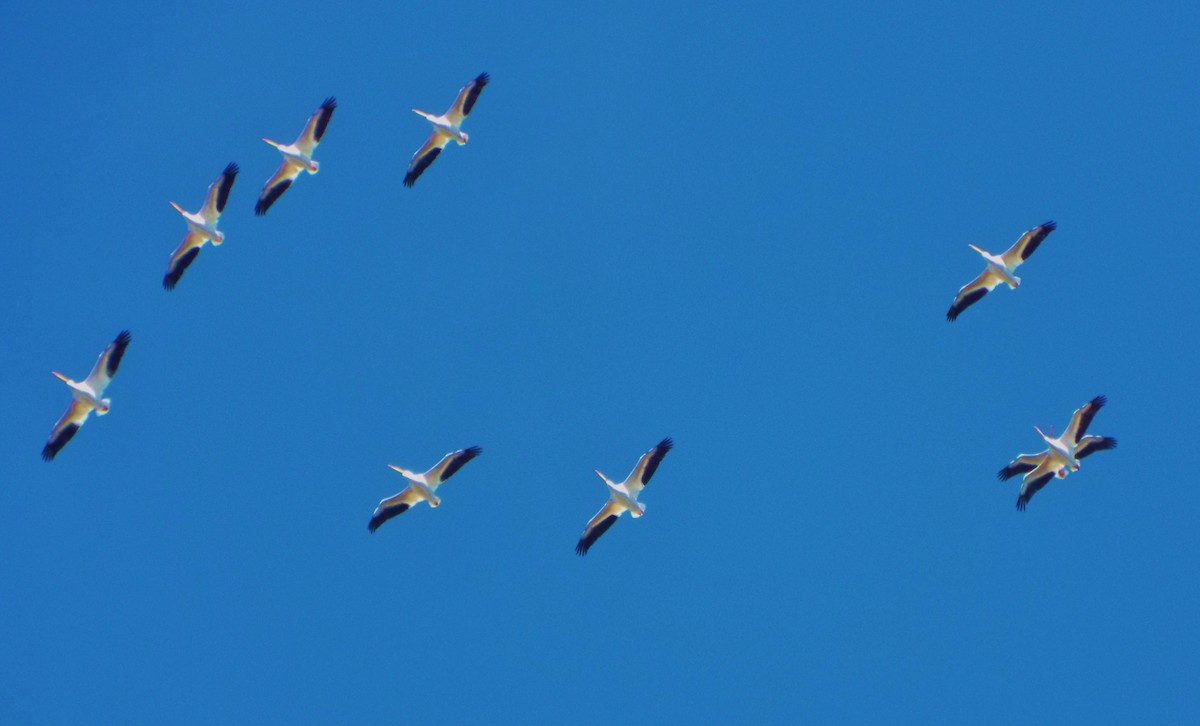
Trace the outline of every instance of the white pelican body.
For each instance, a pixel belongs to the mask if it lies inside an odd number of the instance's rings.
[[[998,472],[998,479],[1005,481],[1019,474],[1025,474],[1016,507],[1023,511],[1032,496],[1054,478],[1065,478],[1069,472],[1078,471],[1081,466],[1079,460],[1099,451],[1117,448],[1116,438],[1086,435],[1086,431],[1095,415],[1107,402],[1106,396],[1101,395],[1096,397],[1075,411],[1068,426],[1062,435],[1056,438],[1047,435],[1035,426],[1036,430],[1048,446],[1046,451],[1036,454],[1022,454]]]
[[[947,314],[947,320],[953,322],[962,311],[979,300],[998,285],[1004,283],[1014,290],[1022,281],[1015,273],[1016,269],[1033,253],[1049,233],[1056,229],[1056,223],[1051,220],[1024,233],[1010,248],[1000,255],[993,255],[970,243],[969,247],[981,255],[988,265],[979,276],[959,290]]]
[[[673,446],[673,440],[668,437],[642,456],[629,475],[623,482],[617,483],[609,479],[597,469],[596,474],[604,481],[609,491],[609,499],[599,512],[590,520],[574,550],[581,556],[585,555],[598,538],[608,530],[624,512],[628,511],[634,519],[640,517],[645,513],[646,506],[638,500],[638,496],[653,475],[664,456]]]
[[[468,134],[461,129],[462,122],[470,113],[480,93],[490,80],[490,76],[486,72],[481,74],[461,89],[455,101],[446,113],[439,116],[413,108],[413,112],[423,117],[432,124],[433,130],[421,148],[413,155],[403,182],[405,186],[411,187],[428,166],[435,160],[445,146],[452,140],[459,145],[465,145],[469,139]]]
[[[369,522],[368,528],[372,533],[384,522],[407,511],[413,505],[421,501],[427,502],[430,507],[436,507],[442,502],[435,492],[438,487],[447,480],[466,463],[483,452],[478,445],[446,454],[434,467],[423,473],[416,473],[395,465],[388,466],[402,475],[412,483],[399,493],[380,501]]]
[[[195,213],[188,212],[171,200],[170,205],[183,216],[188,226],[188,231],[182,241],[169,258],[168,269],[164,277],[163,284],[165,289],[173,289],[187,268],[194,260],[205,243],[210,242],[215,246],[222,244],[225,238],[224,233],[217,229],[217,224],[225,206],[232,186],[239,171],[237,163],[230,163],[210,186],[203,206]]]
[[[312,114],[300,136],[291,144],[282,144],[266,138],[261,139],[276,148],[283,155],[283,161],[273,176],[266,183],[255,206],[255,215],[263,215],[278,198],[286,191],[301,172],[305,171],[311,175],[319,172],[319,164],[312,156],[326,129],[337,104],[335,98],[330,97]]]
[[[107,415],[111,406],[111,399],[103,397],[104,392],[118,368],[131,338],[129,331],[122,331],[112,343],[102,352],[88,377],[83,381],[75,381],[56,371],[51,373],[72,388],[73,401],[64,414],[56,424],[42,452],[43,459],[50,462],[81,427],[93,410],[98,415]]]

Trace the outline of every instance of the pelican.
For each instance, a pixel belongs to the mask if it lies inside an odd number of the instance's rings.
[[[1047,444],[1047,450],[1037,454],[1021,454],[999,471],[998,478],[1004,482],[1015,476],[1025,474],[1017,503],[1018,510],[1024,510],[1030,498],[1053,478],[1065,478],[1069,471],[1078,471],[1080,467],[1079,460],[1098,452],[1117,448],[1117,439],[1110,437],[1086,435],[1086,431],[1095,415],[1107,402],[1106,397],[1102,395],[1094,398],[1074,412],[1066,430],[1057,438],[1048,435],[1035,426],[1037,432]]]
[[[193,262],[204,243],[211,241],[215,247],[223,243],[226,235],[217,229],[217,222],[224,209],[239,168],[236,163],[230,163],[209,187],[205,203],[197,213],[189,213],[172,201],[171,206],[187,220],[188,230],[182,241],[170,257],[167,271],[162,282],[165,289],[172,291],[189,265]]]
[[[424,473],[418,474],[394,465],[388,467],[398,472],[413,483],[399,493],[380,501],[369,522],[368,529],[372,533],[384,522],[405,512],[413,505],[423,500],[429,503],[429,507],[437,507],[441,501],[435,494],[437,488],[454,474],[466,463],[483,452],[478,445],[446,454],[439,463]]]
[[[1056,222],[1048,221],[1027,231],[1007,250],[999,256],[992,255],[972,244],[968,246],[981,255],[987,262],[987,267],[979,276],[959,290],[947,314],[947,320],[953,322],[963,310],[975,303],[999,284],[1005,283],[1014,290],[1022,280],[1015,275],[1015,271],[1038,247],[1048,234],[1056,229]]]
[[[320,164],[311,157],[322,138],[337,104],[335,97],[328,97],[310,117],[303,131],[293,144],[285,145],[266,138],[261,139],[276,148],[283,156],[283,161],[273,176],[266,182],[255,207],[255,214],[260,216],[265,214],[271,206],[290,186],[302,170],[312,174],[317,174]]]
[[[646,506],[638,501],[638,496],[655,472],[666,453],[672,449],[673,441],[668,436],[641,457],[628,477],[622,483],[614,483],[597,469],[596,474],[604,481],[609,490],[609,500],[588,523],[575,549],[576,553],[581,556],[585,555],[598,538],[606,532],[617,520],[622,513],[629,511],[632,517],[637,518],[644,514]]]
[[[47,461],[53,460],[57,454],[71,439],[94,410],[98,416],[109,412],[112,400],[103,397],[103,393],[115,374],[131,338],[129,331],[124,329],[102,352],[89,376],[82,382],[75,381],[56,371],[51,373],[67,384],[73,391],[73,401],[54,428],[42,452],[42,458]]]
[[[442,117],[416,109],[411,110],[427,119],[433,126],[433,131],[422,146],[411,159],[403,184],[408,187],[412,187],[416,180],[434,161],[451,139],[461,146],[468,142],[468,134],[460,129],[461,123],[470,113],[480,93],[490,80],[489,74],[484,72],[462,88],[450,109]]]

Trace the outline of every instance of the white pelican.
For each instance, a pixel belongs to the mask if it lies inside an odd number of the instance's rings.
[[[998,477],[1002,482],[1021,474],[1025,474],[1016,507],[1023,511],[1031,497],[1054,477],[1064,478],[1069,471],[1077,471],[1080,467],[1079,460],[1097,452],[1117,448],[1117,439],[1109,437],[1086,435],[1086,431],[1095,415],[1107,402],[1106,396],[1101,395],[1096,397],[1074,412],[1066,430],[1060,437],[1054,438],[1045,434],[1037,426],[1033,427],[1048,445],[1047,451],[1036,454],[1022,454],[998,472]]]
[[[187,221],[188,231],[182,241],[170,257],[167,271],[163,280],[164,289],[170,290],[174,288],[189,265],[194,261],[204,243],[211,241],[217,247],[224,241],[225,235],[217,229],[217,222],[224,209],[239,168],[236,163],[230,163],[210,186],[204,204],[198,212],[194,213],[187,212],[174,202],[169,202]]]
[[[315,175],[319,169],[319,163],[312,158],[312,154],[322,138],[337,104],[335,97],[328,97],[310,117],[303,131],[293,144],[285,145],[265,138],[261,139],[276,148],[283,156],[283,161],[273,176],[266,182],[255,207],[255,215],[264,215],[270,207],[290,186],[302,170]]]
[[[972,244],[968,245],[986,260],[987,266],[983,273],[959,290],[947,314],[947,320],[953,322],[962,311],[979,300],[999,284],[1004,283],[1015,289],[1022,280],[1014,274],[1016,269],[1033,253],[1050,232],[1056,230],[1056,223],[1052,220],[1026,231],[1008,250],[998,256],[994,256]]]
[[[100,355],[92,371],[84,381],[77,382],[58,372],[51,372],[73,390],[73,401],[54,428],[42,452],[42,458],[50,462],[81,427],[93,410],[99,415],[104,415],[110,410],[111,400],[102,396],[118,368],[131,338],[129,330],[120,332],[116,338]]]
[[[437,488],[454,474],[466,463],[483,452],[478,445],[446,454],[440,462],[424,473],[418,474],[394,465],[388,465],[413,483],[397,494],[382,500],[373,513],[368,525],[369,531],[373,533],[384,522],[405,512],[413,505],[423,500],[429,503],[430,507],[437,507],[441,500],[435,493]]]
[[[403,184],[408,187],[412,187],[416,180],[434,161],[448,142],[452,140],[461,145],[468,143],[468,134],[460,129],[462,122],[470,113],[481,91],[490,79],[489,73],[484,72],[462,88],[450,109],[441,117],[416,109],[411,110],[427,119],[433,126],[433,131],[422,146],[411,159]]]
[[[645,504],[638,502],[638,495],[653,475],[664,456],[673,446],[673,440],[669,436],[643,455],[627,478],[622,483],[614,483],[598,470],[595,471],[605,483],[609,490],[609,500],[588,523],[575,549],[576,553],[581,556],[585,555],[598,538],[606,532],[617,520],[621,514],[628,510],[633,518],[641,517],[645,511]]]

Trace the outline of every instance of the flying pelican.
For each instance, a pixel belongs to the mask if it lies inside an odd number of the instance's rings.
[[[435,160],[449,141],[453,140],[460,145],[465,145],[468,141],[468,134],[460,129],[462,122],[470,113],[480,93],[490,80],[489,74],[484,72],[461,89],[453,105],[444,115],[438,116],[416,109],[411,110],[427,119],[433,126],[433,131],[422,146],[411,159],[403,184],[408,187],[412,187],[416,180]]]
[[[394,465],[388,465],[413,483],[397,494],[382,500],[373,513],[368,525],[369,531],[373,533],[384,522],[405,512],[413,505],[423,500],[428,502],[431,507],[437,507],[441,500],[435,493],[436,489],[453,475],[466,463],[483,452],[478,445],[446,454],[438,464],[421,475]]]
[[[641,457],[629,476],[622,483],[614,483],[598,470],[595,471],[605,483],[609,490],[609,500],[602,508],[588,523],[575,549],[576,553],[581,556],[585,555],[598,538],[606,532],[617,520],[621,514],[628,510],[633,518],[641,517],[645,511],[645,505],[636,499],[655,472],[666,453],[672,449],[673,441],[668,436]]]
[[[50,462],[76,433],[94,409],[98,416],[110,412],[111,399],[101,397],[118,368],[131,338],[129,330],[120,332],[116,338],[100,355],[92,371],[84,381],[77,382],[58,372],[51,372],[73,390],[73,401],[54,428],[42,452],[42,458]]]
[[[1054,477],[1064,478],[1069,471],[1077,471],[1080,467],[1079,460],[1097,452],[1117,448],[1117,439],[1110,437],[1086,435],[1086,431],[1095,415],[1107,402],[1106,397],[1102,395],[1094,398],[1074,412],[1067,428],[1061,436],[1056,438],[1046,435],[1037,426],[1033,427],[1048,445],[1047,451],[1036,454],[1022,454],[999,471],[998,476],[1002,482],[1021,474],[1025,474],[1016,507],[1023,510],[1031,497]]]
[[[224,241],[225,235],[217,229],[217,222],[224,209],[239,168],[236,163],[230,163],[210,186],[204,204],[198,212],[194,213],[187,212],[174,202],[169,202],[187,221],[188,231],[180,244],[169,258],[168,268],[163,280],[163,287],[168,290],[174,289],[186,269],[195,259],[204,243],[211,241],[214,246],[219,246]]]
[[[1022,280],[1015,275],[1015,271],[1038,247],[1048,234],[1056,229],[1056,222],[1048,221],[1025,232],[1009,249],[999,256],[994,256],[972,244],[968,245],[986,260],[987,266],[983,273],[959,290],[947,314],[947,320],[953,322],[961,312],[979,300],[999,284],[1005,283],[1014,290]]]
[[[310,117],[303,131],[293,144],[285,145],[265,138],[261,139],[276,148],[283,156],[283,161],[273,176],[266,182],[255,207],[255,215],[264,215],[271,206],[290,186],[302,170],[315,175],[319,169],[319,163],[312,158],[312,154],[322,138],[337,104],[335,97],[328,97]]]

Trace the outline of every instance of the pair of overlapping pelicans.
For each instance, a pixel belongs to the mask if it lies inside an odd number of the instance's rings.
[[[1046,452],[1021,455],[999,472],[1001,481],[1025,473],[1017,505],[1022,511],[1029,499],[1052,479],[1080,469],[1079,460],[1098,451],[1116,448],[1115,438],[1085,435],[1090,422],[1107,400],[1100,395],[1076,411],[1063,435],[1054,439],[1035,427],[1048,446]],[[101,416],[110,410],[110,400],[102,395],[118,369],[131,337],[129,331],[122,331],[100,356],[92,372],[81,382],[53,372],[73,390],[73,401],[54,428],[41,456],[50,462],[82,426],[92,411]],[[172,290],[207,241],[220,246],[225,235],[216,228],[240,168],[232,162],[210,186],[203,207],[191,214],[172,201],[171,205],[187,220],[188,232],[171,256],[162,285]],[[609,500],[587,525],[575,549],[583,556],[626,510],[636,519],[646,511],[638,496],[674,443],[667,437],[643,455],[627,478],[618,484],[596,471],[609,489]],[[316,174],[320,164],[311,157],[323,137],[337,104],[331,96],[312,114],[300,136],[289,146],[263,138],[283,155],[283,162],[261,191],[255,207],[255,215],[264,215],[303,171]],[[971,245],[988,262],[984,272],[958,292],[946,317],[951,321],[1002,282],[1015,289],[1021,282],[1014,272],[1057,226],[1049,221],[1024,233],[1012,247],[997,257]],[[435,490],[483,450],[477,446],[448,453],[434,468],[420,474],[393,465],[389,465],[412,483],[398,494],[380,501],[369,522],[369,532],[423,500],[433,508],[441,504]],[[466,145],[469,135],[460,128],[490,77],[484,72],[461,89],[452,107],[440,117],[413,108],[433,125],[432,133],[411,160],[402,184],[411,187],[451,140]]]

